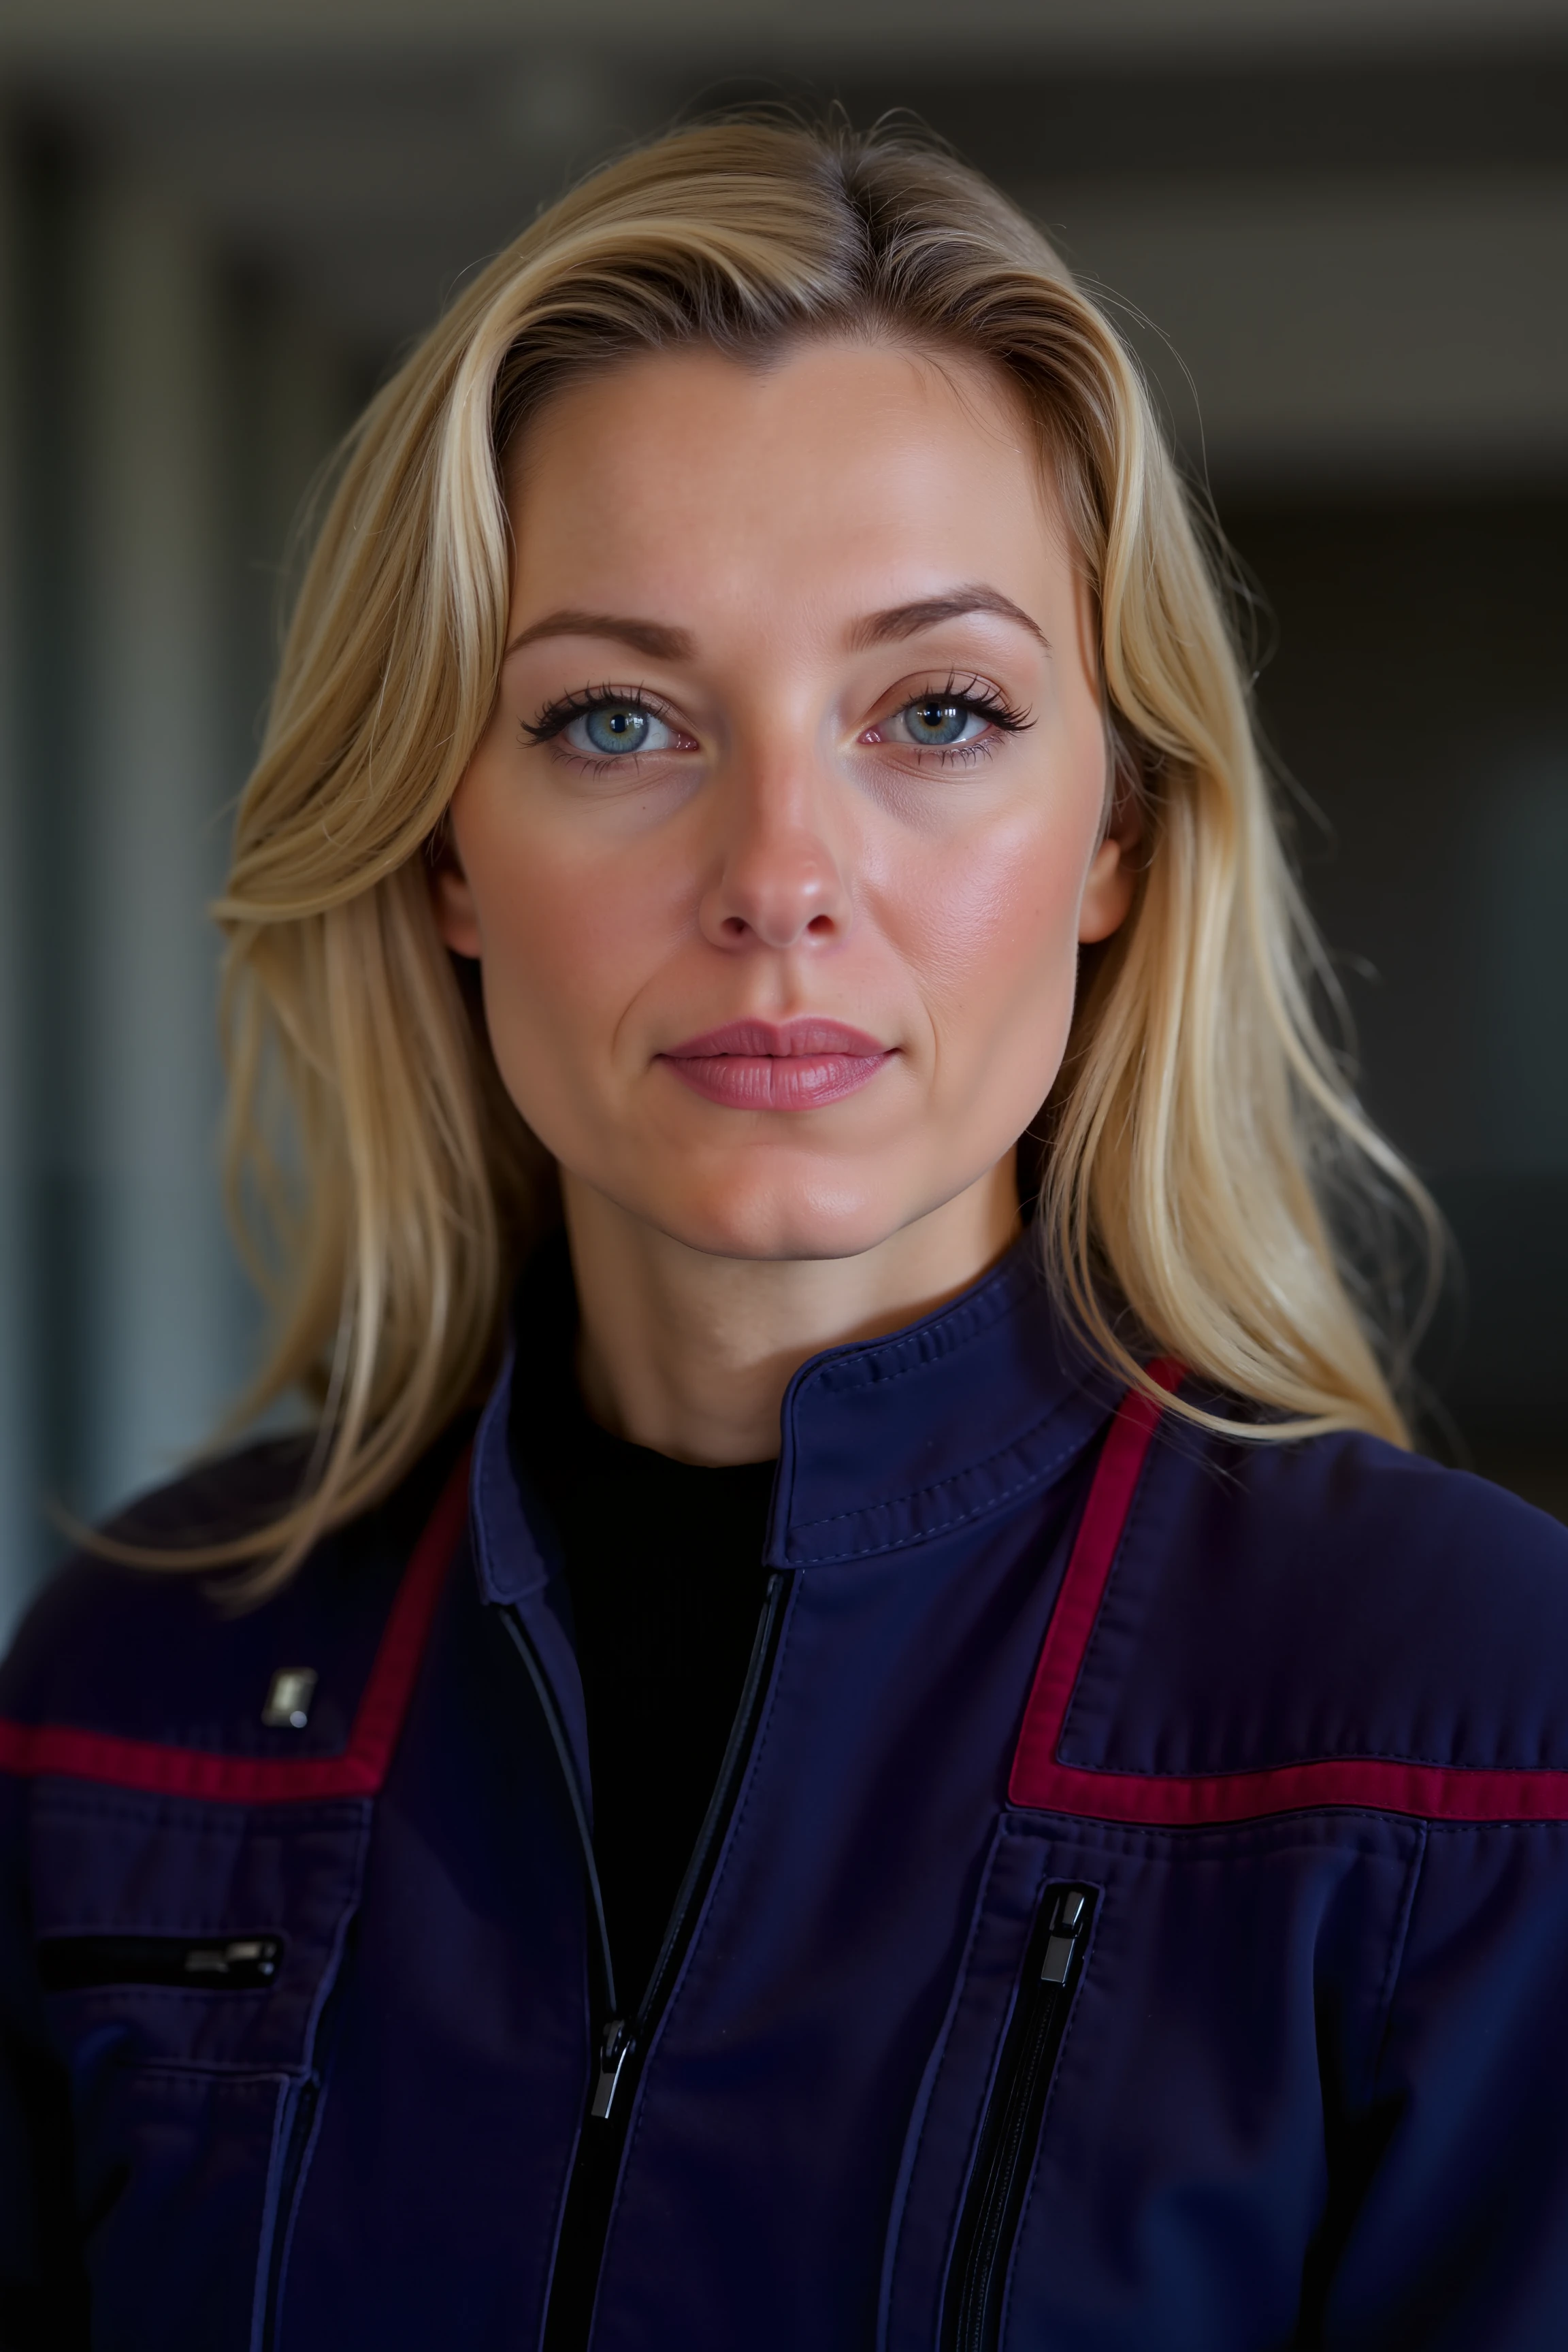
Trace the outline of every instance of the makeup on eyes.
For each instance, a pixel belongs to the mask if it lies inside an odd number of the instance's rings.
[[[660,749],[696,748],[695,739],[685,733],[658,698],[643,688],[621,688],[603,685],[576,690],[544,706],[533,721],[522,721],[522,732],[531,742],[539,746],[557,740],[577,721],[587,723],[599,717],[611,721],[617,715],[661,726],[681,740]],[[640,741],[628,740],[621,745],[609,740],[600,748],[605,757],[614,760],[643,748]]]
[[[694,751],[699,745],[646,688],[602,686],[576,690],[543,707],[534,720],[522,722],[523,736],[535,746],[564,741],[565,752],[587,765],[608,767],[639,755]],[[974,676],[962,681],[952,673],[942,686],[915,693],[857,736],[858,743],[968,759],[986,749],[984,736],[964,733],[974,722],[1002,733],[1020,733],[1034,723],[1028,712],[1016,709],[1000,692]],[[583,741],[569,740],[573,730],[581,730]],[[669,740],[649,740],[662,730]]]
[[[954,720],[979,720],[1004,734],[1025,732],[1034,722],[1030,714],[1013,706],[1000,691],[974,675],[963,678],[951,672],[944,685],[910,696],[859,736],[860,742],[887,742],[912,750],[970,753],[982,748],[983,739],[946,735],[942,731]],[[903,721],[906,730],[901,737],[886,735],[883,730]]]

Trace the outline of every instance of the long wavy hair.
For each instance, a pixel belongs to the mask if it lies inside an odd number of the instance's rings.
[[[974,172],[910,134],[742,119],[676,132],[588,177],[479,274],[371,404],[347,441],[288,631],[263,748],[239,807],[231,874],[216,914],[225,930],[230,1203],[276,1318],[252,1407],[303,1389],[319,1422],[310,1475],[291,1507],[262,1528],[189,1559],[250,1561],[249,1591],[275,1588],[323,1533],[382,1496],[493,1375],[514,1271],[551,1213],[553,1171],[499,1084],[470,976],[438,940],[429,881],[447,808],[491,713],[506,636],[512,551],[503,488],[509,451],[542,404],[572,382],[647,352],[700,344],[752,362],[806,337],[877,337],[1001,369],[1025,397],[1096,609],[1110,794],[1140,802],[1144,860],[1134,909],[1114,939],[1087,954],[1069,1047],[1039,1129],[1038,1241],[1061,1305],[1107,1366],[1135,1385],[1149,1349],[1177,1356],[1238,1414],[1177,1409],[1258,1441],[1355,1426],[1406,1443],[1388,1345],[1379,1339],[1365,1236],[1400,1199],[1431,1218],[1418,1184],[1363,1116],[1312,1009],[1329,972],[1284,855],[1217,570],[1125,344],[1036,228]]]

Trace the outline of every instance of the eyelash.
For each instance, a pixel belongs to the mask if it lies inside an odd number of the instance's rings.
[[[1013,705],[999,692],[971,674],[963,685],[957,673],[950,673],[945,685],[933,691],[930,689],[910,695],[889,716],[923,702],[950,703],[985,721],[1001,732],[1012,734],[1024,732],[1035,723],[1030,713]],[[925,755],[945,764],[968,764],[975,760],[991,756],[992,745],[983,738],[968,743],[941,747],[925,747]],[[919,746],[899,746],[918,751]]]
[[[637,709],[673,726],[668,715],[643,688],[617,688],[606,684],[573,691],[542,708],[534,722],[522,721],[522,732],[534,745],[554,740],[575,718],[599,709],[613,706]]]
[[[670,726],[675,723],[643,688],[616,688],[607,684],[577,689],[543,707],[533,722],[522,721],[522,732],[534,745],[543,745],[558,738],[574,719],[604,707],[616,706],[641,710]],[[972,676],[962,686],[957,674],[952,672],[942,688],[911,695],[899,710],[924,701],[951,702],[1005,733],[1021,733],[1035,723],[1029,713],[1012,705],[1000,693]],[[935,757],[942,764],[966,763],[989,754],[990,748],[984,740],[959,745],[925,748],[925,757]],[[599,771],[620,763],[609,760],[595,761],[576,752],[570,755],[577,764]],[[919,745],[899,748],[920,751]]]

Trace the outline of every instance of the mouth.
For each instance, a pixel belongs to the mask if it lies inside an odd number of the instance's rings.
[[[658,1056],[693,1092],[725,1107],[765,1110],[805,1110],[835,1102],[861,1089],[895,1055],[868,1034],[836,1021],[804,1017],[781,1024],[752,1020],[738,1021],[686,1040]]]

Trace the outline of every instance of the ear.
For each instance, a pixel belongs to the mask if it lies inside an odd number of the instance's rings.
[[[1108,938],[1118,929],[1130,913],[1135,895],[1143,828],[1139,794],[1117,776],[1113,785],[1112,813],[1104,835],[1090,862],[1080,905],[1078,937],[1080,944],[1091,944]],[[1113,774],[1121,762],[1113,762]]]
[[[449,817],[442,821],[431,855],[430,892],[437,929],[445,944],[455,953],[477,961],[481,957],[481,937],[475,898],[464,867]]]

